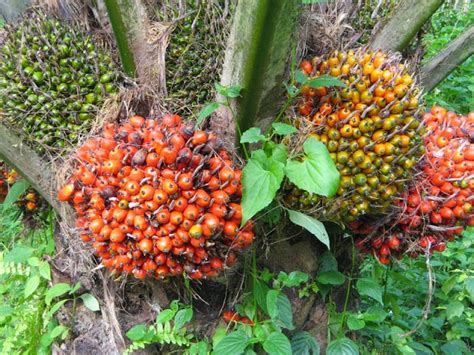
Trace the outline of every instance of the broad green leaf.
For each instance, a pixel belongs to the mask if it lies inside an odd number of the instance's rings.
[[[278,315],[275,320],[278,320],[277,324],[287,329],[292,330],[294,329],[291,302],[285,294],[281,292],[278,295],[276,304],[278,309]]]
[[[450,292],[456,283],[458,276],[459,275],[453,275],[447,279],[443,284],[441,288],[444,293],[447,294]]]
[[[312,335],[305,331],[299,331],[292,337],[291,341],[292,355],[320,355],[320,346],[316,339]]]
[[[292,316],[292,312],[291,303],[288,298],[283,292],[275,290],[271,290],[267,292],[266,302],[268,313],[272,319],[277,325],[291,330],[294,329]]]
[[[244,312],[245,316],[246,316],[250,319],[254,319],[256,312],[256,308],[257,308],[253,302],[251,303],[249,303],[244,306]]]
[[[75,293],[81,286],[80,282],[75,283],[70,289],[69,292],[70,296],[71,295]]]
[[[282,182],[284,176],[283,169],[284,164],[274,159],[267,156],[262,149],[252,152],[252,156],[243,170],[242,183],[243,181],[242,213],[243,211],[242,226],[257,213],[270,204],[274,198]]]
[[[215,88],[218,93],[226,97],[233,98],[239,97],[242,89],[241,86],[237,85],[228,86],[224,86],[218,83],[215,83]]]
[[[308,274],[298,271],[293,271],[288,275],[287,279],[283,282],[286,287],[297,287],[302,283],[307,282],[309,278]]]
[[[376,323],[381,322],[387,317],[387,313],[385,311],[380,305],[376,304],[373,306],[369,307],[366,311],[366,312],[361,315],[363,320],[367,321],[376,322]]]
[[[415,350],[416,354],[417,355],[430,355],[434,354],[431,350],[431,349],[427,347],[420,343],[412,341],[413,342],[409,342],[407,345],[414,350]]]
[[[336,86],[340,87],[344,87],[346,86],[342,81],[335,77],[327,75],[323,75],[312,79],[310,79],[304,84],[313,88],[326,87],[332,87]]]
[[[219,105],[219,103],[215,102],[211,102],[202,108],[197,117],[197,120],[196,125],[198,126],[202,123],[204,119],[210,116],[214,111],[218,109]]]
[[[325,245],[326,245],[329,250],[330,247],[330,243],[328,234],[325,227],[323,223],[316,219],[303,213],[296,211],[292,210],[288,210],[290,220],[295,224],[300,226],[306,229]]]
[[[396,347],[399,352],[400,353],[404,355],[417,355],[417,354],[409,345],[405,344],[396,344]]]
[[[472,302],[474,302],[474,277],[469,277],[464,280],[464,283],[466,290],[468,293],[470,297]]]
[[[261,129],[256,127],[253,127],[243,132],[240,138],[240,143],[255,143],[261,141],[265,141],[265,137],[262,133]]]
[[[37,275],[33,275],[28,278],[25,284],[24,295],[25,298],[27,298],[35,292],[38,287],[40,283],[40,277]]]
[[[338,267],[336,258],[334,256],[331,252],[327,250],[323,254],[320,258],[319,263],[319,267],[318,272],[323,273],[321,272],[330,271],[338,271]]]
[[[146,326],[143,324],[139,324],[134,326],[126,333],[126,335],[130,340],[134,341],[138,341],[142,339],[146,335],[147,331]]]
[[[21,263],[27,261],[27,259],[31,256],[33,252],[32,248],[25,246],[19,245],[15,247],[4,256],[4,261],[6,262],[10,262]]]
[[[348,338],[342,337],[344,338],[337,339],[330,342],[326,350],[326,354],[329,355],[358,355],[359,353],[358,345]]]
[[[347,325],[350,330],[359,330],[365,327],[365,322],[356,315],[352,314],[349,314],[347,320]]]
[[[63,332],[67,331],[68,328],[62,325],[58,325],[51,331],[50,336],[53,338],[55,338],[62,334]]]
[[[227,355],[229,354],[236,355],[242,354],[249,343],[249,339],[246,333],[241,330],[237,330],[227,335],[223,338],[217,344],[214,349],[214,355]]]
[[[53,298],[58,297],[67,293],[71,288],[69,284],[63,283],[54,284],[51,288],[46,291],[45,296],[45,304],[50,305]]]
[[[269,315],[266,298],[267,294],[270,290],[270,288],[263,282],[259,280],[257,280],[255,286],[254,290],[253,290],[256,301],[260,308],[268,315]]]
[[[443,354],[449,355],[460,354],[468,354],[470,353],[468,348],[465,343],[465,342],[459,339],[460,340],[452,340],[441,346],[441,350]]]
[[[163,309],[158,315],[156,319],[156,323],[158,324],[162,324],[171,320],[175,316],[176,312],[176,310],[170,309]]]
[[[308,76],[303,72],[301,70],[297,70],[295,73],[295,81],[301,84],[305,84],[308,80]]]
[[[279,312],[277,303],[278,297],[281,292],[277,290],[270,290],[266,295],[266,302],[268,313],[271,318],[275,318],[278,316]]]
[[[48,317],[52,317],[68,300],[66,299],[62,300],[57,302],[53,305],[51,307],[47,314],[48,314]]]
[[[12,185],[3,203],[3,209],[6,210],[6,209],[11,207],[30,186],[30,184],[24,179],[20,179]]]
[[[460,317],[463,313],[464,309],[464,305],[460,301],[454,300],[449,302],[446,309],[447,319],[451,319],[455,317]]]
[[[227,335],[227,331],[226,327],[220,326],[218,326],[214,332],[213,336],[212,337],[212,347],[215,348],[220,341]]]
[[[201,341],[197,343],[193,343],[189,349],[189,355],[207,355],[208,353],[208,346],[206,342],[205,341]]]
[[[83,301],[85,306],[90,310],[93,311],[98,311],[100,310],[100,306],[98,301],[96,297],[89,293],[84,293],[86,294],[82,294],[80,297]]]
[[[305,154],[301,161],[295,160],[288,160],[285,169],[286,174],[290,181],[300,188],[306,191],[327,197],[331,197],[335,195],[339,187],[340,176],[335,164],[331,158],[325,145],[313,138],[309,138],[304,142],[303,147]]]
[[[230,98],[235,98],[239,97],[242,89],[242,87],[238,85],[227,86],[227,94],[226,96]]]
[[[374,280],[369,278],[363,278],[358,280],[356,286],[359,293],[361,295],[367,296],[377,301],[381,304],[383,305],[382,295],[383,291],[381,286]]]
[[[282,333],[277,331],[270,334],[264,342],[263,344],[263,348],[268,354],[275,355],[287,355],[292,353],[291,345],[289,339]]]
[[[51,271],[49,263],[45,261],[41,261],[38,268],[39,272],[39,273],[43,278],[47,280],[51,280]]]
[[[298,131],[295,127],[288,124],[277,122],[273,122],[272,125],[274,133],[278,134],[279,135],[287,135],[295,133]]]
[[[345,281],[345,275],[337,271],[327,271],[325,272],[319,273],[316,278],[317,281],[322,284],[338,285],[342,285]]]
[[[397,326],[392,326],[390,329],[390,336],[394,344],[406,344],[407,340],[406,337],[402,336],[405,333],[404,330]]]
[[[287,156],[287,147],[283,144],[280,143],[278,144],[272,141],[267,141],[264,146],[264,150],[268,156],[269,156],[275,160],[282,163],[282,164],[286,164]]]
[[[192,308],[186,308],[178,311],[174,319],[174,328],[173,326],[174,331],[178,331],[180,329],[187,323],[191,320],[193,316],[193,312]]]
[[[40,259],[37,257],[33,256],[33,257],[28,258],[27,262],[30,266],[37,267],[40,265]]]

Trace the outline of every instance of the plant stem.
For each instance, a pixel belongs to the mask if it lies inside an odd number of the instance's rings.
[[[352,248],[352,254],[351,269],[350,278],[348,279],[348,283],[345,298],[343,309],[343,312],[341,320],[341,328],[345,328],[345,322],[346,314],[349,298],[351,287],[352,282],[352,278],[355,266],[355,247],[354,242],[352,237],[351,236]]]

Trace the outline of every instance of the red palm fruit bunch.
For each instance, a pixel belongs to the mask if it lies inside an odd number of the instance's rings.
[[[16,170],[12,169],[6,165],[3,161],[0,161],[0,204],[4,201],[8,193],[9,189],[19,178],[19,176]],[[16,203],[18,205],[23,207],[26,211],[31,212],[37,209],[39,201],[40,200],[36,191],[30,188],[24,193]]]
[[[77,214],[77,226],[84,241],[91,242],[103,265],[119,273],[132,274],[141,280],[147,276],[159,278],[185,274],[194,279],[216,276],[224,267],[234,265],[236,258],[235,252],[251,245],[254,236],[251,222],[240,228],[242,218],[241,199],[241,170],[236,167],[216,134],[196,129],[190,124],[183,123],[177,115],[167,115],[158,121],[137,116],[130,117],[124,124],[106,124],[100,137],[89,139],[76,153],[78,164],[68,182],[58,193],[59,200],[72,202]]]
[[[329,202],[314,194],[309,194],[290,185],[286,201],[293,208],[310,210],[321,205],[326,218],[351,222],[366,214],[380,213],[388,210],[397,196],[406,188],[405,183],[410,176],[413,167],[422,154],[422,130],[419,100],[421,91],[405,66],[400,62],[400,58],[390,54],[360,50],[344,52],[337,51],[325,58],[315,58],[311,61],[305,60],[300,65],[301,71],[307,76],[308,84],[302,83],[300,103],[298,107],[300,130],[325,144],[341,176],[337,196]],[[345,86],[331,87],[310,87],[313,80],[327,80],[337,78]]]
[[[356,233],[369,235],[357,241],[357,246],[364,251],[372,250],[382,263],[389,263],[389,256],[407,253],[412,256],[428,251],[445,251],[447,242],[463,231],[464,226],[474,226],[474,211],[472,207],[474,200],[474,111],[465,116],[459,116],[439,106],[434,106],[431,111],[424,114],[423,120],[426,127],[425,144],[425,156],[418,166],[419,172],[409,190],[396,203],[399,212],[385,225],[376,229],[367,224],[357,222],[351,226]]]

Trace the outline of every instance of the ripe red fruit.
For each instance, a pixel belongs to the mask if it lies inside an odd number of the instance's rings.
[[[398,249],[400,245],[400,241],[397,236],[394,235],[389,238],[388,243],[389,248],[393,250],[397,250]]]
[[[144,238],[146,239],[142,239],[138,244],[138,248],[144,253],[149,253],[152,251],[153,247],[153,242],[150,240],[152,239]]]
[[[432,248],[436,251],[441,252],[442,252],[446,250],[446,244],[443,242],[441,242],[437,244]]]
[[[240,316],[234,311],[233,311],[228,310],[223,312],[223,319],[228,322],[234,321],[238,321],[240,320]]]
[[[72,195],[74,191],[74,184],[70,183],[66,185],[58,192],[58,200],[61,201],[68,201],[69,199]]]
[[[242,216],[240,203],[242,188],[240,181],[242,171],[232,162],[230,154],[219,148],[218,138],[215,133],[196,130],[189,124],[182,123],[180,116],[167,115],[160,120],[148,120],[140,116],[134,116],[122,124],[105,124],[102,136],[88,140],[77,152],[77,166],[68,183],[58,193],[58,198],[72,203],[78,216],[76,224],[83,240],[92,242],[104,265],[118,273],[132,274],[139,279],[149,276],[163,278],[184,273],[194,279],[216,276],[223,268],[224,260],[215,255],[227,255],[226,265],[235,264],[236,256],[230,249],[243,249],[251,244],[254,237],[250,223],[237,235]]]
[[[385,245],[382,245],[379,251],[379,254],[382,256],[387,256],[391,254],[390,249],[388,245],[384,244]]]

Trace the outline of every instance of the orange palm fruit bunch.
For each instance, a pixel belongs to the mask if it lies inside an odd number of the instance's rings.
[[[328,219],[350,222],[366,214],[382,213],[388,210],[393,201],[405,188],[405,181],[410,178],[412,169],[422,153],[422,137],[421,110],[419,106],[421,91],[398,57],[380,52],[360,50],[344,52],[337,51],[324,58],[303,61],[300,66],[301,71],[308,77],[308,84],[303,82],[297,110],[300,116],[297,121],[303,128],[301,132],[318,140],[325,144],[340,173],[340,183],[336,198],[329,201],[291,186],[287,187],[286,201],[291,207],[306,210],[320,206]],[[337,78],[345,86],[325,87],[311,87],[311,81],[329,76]]]
[[[233,265],[236,261],[236,252],[252,245],[254,235],[251,221],[241,228],[242,212],[240,201],[242,193],[241,171],[234,163],[215,133],[196,129],[192,124],[183,122],[178,115],[166,115],[157,121],[139,116],[132,116],[123,124],[106,124],[100,137],[90,139],[75,152],[78,163],[68,182],[58,191],[58,199],[72,203],[77,214],[77,225],[83,240],[92,244],[103,265],[117,273],[131,274],[140,279],[147,277],[162,278],[183,274],[195,279],[217,276],[224,267]]]
[[[367,223],[357,223],[352,225],[354,231],[362,235],[357,244],[360,249],[366,252],[372,250],[382,263],[389,263],[389,257],[407,253],[413,257],[422,253],[436,251],[441,252],[446,249],[447,242],[460,235],[466,226],[474,226],[474,111],[462,117],[439,106],[435,106],[422,117],[427,132],[424,137],[425,155],[417,166],[417,173],[408,191],[395,201],[398,211],[382,226],[374,228]]]

